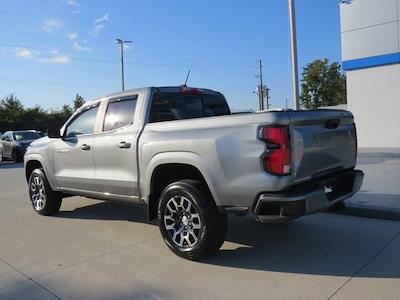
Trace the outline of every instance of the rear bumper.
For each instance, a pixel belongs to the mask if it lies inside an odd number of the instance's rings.
[[[265,222],[277,222],[296,218],[305,215],[314,213],[326,208],[336,203],[343,201],[357,192],[361,188],[364,176],[363,172],[359,170],[351,170],[338,173],[296,186],[286,191],[274,193],[262,193],[255,202],[252,213],[258,221]]]

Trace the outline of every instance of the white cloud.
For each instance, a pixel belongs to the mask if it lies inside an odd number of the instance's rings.
[[[15,51],[16,56],[31,60],[36,61],[40,63],[61,63],[65,64],[71,62],[70,58],[66,55],[62,54],[59,54],[59,51],[55,49],[49,51],[48,54],[43,54],[39,52],[33,52],[27,49],[23,48],[16,48],[16,53]]]
[[[80,44],[76,41],[73,41],[73,49],[78,52],[90,52],[91,50],[91,48],[79,45]]]
[[[78,13],[80,13],[79,6],[80,8],[80,3],[78,1],[74,0],[67,0],[67,4],[73,8],[72,13],[80,14]]]
[[[33,53],[30,51],[24,48],[16,48],[16,55],[20,57],[27,58],[31,58],[33,57]]]
[[[51,20],[47,20],[42,27],[42,30],[48,33],[52,33],[57,30],[63,26],[63,23],[60,21],[56,19],[49,19]]]
[[[41,63],[61,63],[63,64],[70,63],[70,58],[68,56],[64,55],[55,55],[51,57],[41,58],[38,61]]]
[[[75,32],[73,32],[69,34],[68,37],[70,40],[75,40],[79,38],[79,35]]]
[[[99,24],[95,25],[95,26],[92,32],[93,36],[99,36],[99,35],[101,31],[104,27],[104,25],[102,24]]]
[[[95,24],[99,23],[108,22],[109,20],[109,16],[110,15],[106,14],[105,15],[99,18],[95,19],[95,23],[94,21]]]
[[[79,35],[75,32],[73,32],[68,35],[68,38],[72,41],[73,49],[78,52],[87,52],[91,51],[91,48],[84,46],[83,46],[80,44],[78,42]]]
[[[79,3],[75,0],[67,0],[67,4],[71,6],[79,6]]]
[[[92,35],[95,37],[99,36],[101,31],[104,29],[105,25],[105,24],[109,22],[109,16],[110,15],[106,14],[105,15],[99,18],[95,19],[94,23],[94,27],[92,31]]]

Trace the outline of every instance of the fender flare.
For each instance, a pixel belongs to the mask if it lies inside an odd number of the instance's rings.
[[[25,173],[26,175],[26,170],[29,163],[29,162],[34,161],[38,161],[41,165],[44,170],[44,172],[48,181],[50,185],[53,190],[58,190],[57,187],[54,176],[52,176],[50,175],[54,173],[49,170],[48,165],[49,164],[45,163],[42,156],[38,154],[31,154],[27,157],[25,157],[24,165]]]
[[[197,169],[203,177],[212,195],[217,206],[220,203],[219,198],[219,193],[216,178],[212,172],[210,166],[197,154],[192,152],[176,151],[171,152],[165,152],[154,155],[146,165],[145,172],[140,180],[141,192],[143,198],[146,203],[148,203],[148,197],[150,193],[151,189],[151,180],[154,172],[156,168],[162,165],[167,164],[182,164],[191,166]]]

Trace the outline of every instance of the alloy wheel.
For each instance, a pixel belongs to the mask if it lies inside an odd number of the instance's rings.
[[[196,208],[189,199],[183,196],[175,196],[169,199],[165,207],[163,221],[166,229],[173,243],[180,248],[191,248],[195,246],[199,239],[202,227],[202,223],[201,218]]]
[[[39,211],[43,209],[46,203],[46,195],[44,181],[41,177],[37,176],[35,177],[34,177],[31,183],[31,200],[35,209],[35,210]]]

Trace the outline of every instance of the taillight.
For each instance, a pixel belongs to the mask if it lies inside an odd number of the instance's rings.
[[[263,154],[262,158],[263,164],[264,169],[268,172],[277,175],[287,175],[291,173],[292,155],[291,150],[290,135],[289,128],[284,126],[277,127],[262,127],[260,130],[260,139],[267,143],[267,151]]]

